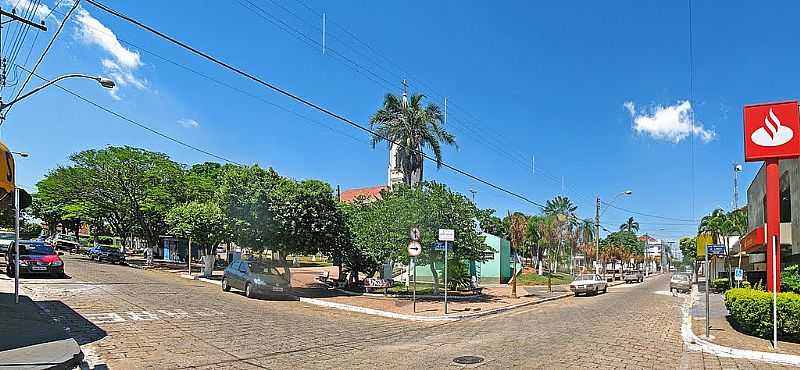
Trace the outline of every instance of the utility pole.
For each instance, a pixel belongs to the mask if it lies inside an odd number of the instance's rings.
[[[470,194],[471,192],[473,204],[475,203],[475,195],[477,192],[477,190],[473,189],[469,189]]]
[[[734,164],[734,210],[738,209],[738,173],[742,171],[742,165],[736,164]]]
[[[15,9],[12,8],[12,12],[8,12],[0,8],[0,33],[2,33],[2,24],[13,21],[17,21],[22,23],[28,26],[33,27],[42,31],[46,32],[47,28],[43,20],[39,24],[32,21],[19,16],[16,14]],[[7,61],[5,57],[0,60],[0,85],[5,86],[7,81],[6,77]],[[4,16],[12,19],[3,21],[3,16]],[[2,50],[0,47],[0,53]]]
[[[596,231],[595,242],[596,246],[595,267],[595,273],[598,274],[600,273],[600,225],[599,217],[600,215],[600,205],[601,203],[599,195],[596,198],[596,214],[595,221]]]

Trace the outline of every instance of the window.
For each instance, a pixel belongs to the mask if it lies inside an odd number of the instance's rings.
[[[247,264],[245,263],[240,262],[239,265],[239,269],[238,267],[239,272],[247,272]]]
[[[792,222],[791,213],[791,184],[789,180],[788,172],[784,172],[780,180],[781,187],[780,198],[780,223]]]

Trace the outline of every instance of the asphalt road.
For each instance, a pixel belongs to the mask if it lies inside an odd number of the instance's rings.
[[[131,368],[281,368],[425,368],[451,368],[455,357],[468,355],[481,357],[483,368],[624,368],[663,369],[776,368],[770,364],[722,358],[685,351],[680,335],[682,297],[669,295],[666,274],[640,284],[613,286],[606,294],[590,297],[573,297],[481,318],[451,323],[422,323],[397,320],[321,308],[294,301],[253,300],[236,293],[224,293],[218,286],[181,278],[173,274],[94,262],[75,256],[64,256],[70,279],[24,279],[24,289],[66,327],[83,347],[90,367]]]

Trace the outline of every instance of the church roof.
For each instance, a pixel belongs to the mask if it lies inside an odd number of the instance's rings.
[[[381,191],[390,189],[387,186],[383,185],[379,186],[360,188],[348,189],[344,191],[340,194],[340,200],[344,202],[352,202],[358,199],[362,198],[366,200],[372,200],[381,199]]]

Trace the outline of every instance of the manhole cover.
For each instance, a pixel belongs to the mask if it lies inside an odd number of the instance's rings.
[[[453,362],[457,364],[465,364],[463,365],[477,364],[482,362],[485,360],[481,357],[477,356],[460,356],[453,359]]]

